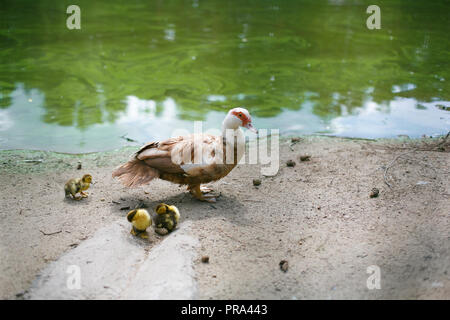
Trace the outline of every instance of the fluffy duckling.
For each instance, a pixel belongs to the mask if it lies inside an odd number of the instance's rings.
[[[78,200],[88,197],[87,193],[83,192],[84,191],[88,189],[92,181],[92,177],[90,174],[86,174],[80,179],[81,178],[75,179],[71,179],[67,181],[64,188],[66,197],[70,195],[72,195],[73,199]],[[80,193],[81,196],[76,196],[77,193]]]
[[[167,234],[175,229],[178,223],[180,216],[179,210],[175,206],[162,203],[155,208],[156,216],[154,217],[155,223],[155,230],[158,234],[163,235]]]
[[[148,238],[148,235],[146,231],[147,228],[152,225],[152,220],[150,214],[144,209],[135,209],[128,212],[127,216],[127,220],[132,224],[132,228],[130,232],[133,236],[138,236],[144,239]]]

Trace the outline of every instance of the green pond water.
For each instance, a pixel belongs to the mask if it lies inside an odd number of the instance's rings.
[[[281,0],[227,1],[223,0],[71,1],[41,1],[1,0],[0,12],[0,149],[37,149],[76,153],[105,150],[169,137],[177,129],[193,130],[193,120],[203,120],[203,129],[218,128],[229,107],[243,106],[250,110],[256,128],[279,129],[281,134],[310,134],[317,133],[370,138],[445,134],[450,128],[450,40],[450,1],[413,1]],[[76,3],[81,9],[81,30],[70,30],[66,27],[67,7]],[[368,30],[366,8],[375,2],[381,9],[381,30]],[[127,137],[139,142],[126,141]]]

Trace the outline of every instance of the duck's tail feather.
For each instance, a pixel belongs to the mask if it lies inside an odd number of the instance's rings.
[[[151,167],[141,160],[135,158],[120,166],[113,171],[112,176],[113,178],[117,177],[121,182],[124,185],[128,187],[136,187],[148,183],[155,178],[159,178],[159,171]]]

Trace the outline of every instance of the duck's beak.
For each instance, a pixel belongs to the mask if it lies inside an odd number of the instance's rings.
[[[258,130],[255,128],[253,126],[251,122],[249,122],[245,125],[245,129],[246,128],[255,133],[258,134]]]

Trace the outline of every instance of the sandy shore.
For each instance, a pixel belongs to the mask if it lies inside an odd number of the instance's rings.
[[[199,241],[193,264],[197,299],[307,299],[311,298],[330,299],[427,298],[450,299],[450,184],[450,148],[448,143],[435,147],[442,139],[403,139],[371,141],[321,137],[304,137],[293,146],[290,139],[282,139],[280,147],[281,168],[276,176],[262,177],[259,165],[239,165],[229,176],[211,185],[221,195],[214,205],[193,200],[184,188],[162,181],[155,181],[143,188],[127,189],[111,178],[112,168],[125,161],[136,148],[126,148],[115,151],[83,155],[70,155],[36,151],[0,151],[1,202],[0,269],[0,297],[4,299],[22,298],[35,278],[48,264],[92,238],[98,229],[124,220],[128,209],[141,204],[151,209],[160,202],[175,204],[180,209],[183,223],[190,226],[185,231]],[[68,178],[80,176],[85,173],[91,173],[95,182],[89,190],[90,197],[78,202],[64,199],[63,185]],[[377,265],[381,272],[381,289],[368,290],[366,283],[368,278],[367,267]],[[152,233],[146,251],[168,239]],[[288,272],[280,271],[280,260],[288,261]],[[379,188],[379,197],[368,197],[373,188]],[[311,155],[310,161],[299,161],[299,155]],[[289,158],[297,162],[293,168],[285,165]],[[255,177],[261,179],[261,186],[255,187],[252,182]],[[209,263],[201,263],[201,256],[209,255]]]

